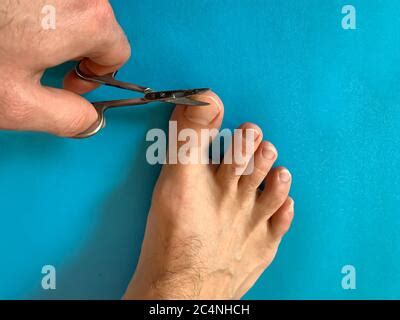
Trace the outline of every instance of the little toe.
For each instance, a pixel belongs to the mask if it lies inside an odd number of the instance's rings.
[[[268,220],[269,228],[269,235],[271,238],[271,240],[279,241],[289,229],[293,219],[294,215],[294,202],[292,198],[288,197],[284,203],[272,217]]]
[[[241,190],[253,192],[259,187],[264,180],[277,158],[277,153],[276,149],[272,143],[265,141],[263,141],[258,148],[254,155],[254,167],[253,171],[249,175],[241,176],[239,183]]]
[[[273,214],[283,205],[288,196],[291,184],[292,178],[290,173],[287,169],[282,167],[278,167],[271,170],[267,176],[265,180],[265,186],[263,191],[258,198],[256,207],[258,212],[265,217],[269,218]]]
[[[235,130],[232,141],[225,154],[222,162],[217,171],[217,177],[223,186],[232,185],[237,186],[238,181],[242,175],[248,175],[254,168],[253,157],[255,152],[262,141],[262,130],[254,124],[250,123],[245,123]]]

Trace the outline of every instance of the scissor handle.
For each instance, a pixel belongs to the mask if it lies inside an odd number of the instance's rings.
[[[88,129],[84,132],[74,137],[78,139],[88,138],[94,136],[106,126],[106,122],[105,113],[107,109],[112,108],[129,106],[142,105],[152,102],[146,100],[142,98],[135,98],[133,99],[129,99],[115,100],[98,102],[92,103],[93,106],[98,114],[98,118],[96,122]]]
[[[108,107],[104,106],[104,102],[99,102],[101,103],[93,103],[93,105],[98,115],[98,118],[96,122],[84,132],[74,137],[76,139],[83,139],[91,137],[95,135],[100,131],[106,126],[106,121],[104,113]]]
[[[82,71],[81,66],[80,68],[81,63],[78,63],[75,68],[75,73],[76,71],[77,76],[83,80],[109,86],[137,92],[144,93],[148,93],[152,91],[150,88],[141,86],[134,84],[120,81],[115,79],[116,75],[117,75],[118,71],[108,74],[102,76],[90,75]]]

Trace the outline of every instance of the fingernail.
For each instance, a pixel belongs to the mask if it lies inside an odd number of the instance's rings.
[[[210,103],[208,106],[193,106],[187,107],[184,113],[186,118],[187,119],[192,122],[201,125],[208,125],[216,119],[220,113],[222,107],[221,102],[211,96],[207,95],[202,95],[204,96],[199,96],[198,100]]]
[[[262,155],[265,159],[270,160],[274,160],[276,157],[276,152],[274,148],[270,146],[266,146],[268,147],[264,147],[262,151]]]
[[[286,183],[290,182],[291,178],[291,175],[289,171],[285,169],[283,170],[281,170],[279,174],[279,178],[281,182]]]

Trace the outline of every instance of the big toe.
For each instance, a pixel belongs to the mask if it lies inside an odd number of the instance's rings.
[[[176,144],[177,154],[175,156],[177,163],[183,164],[187,164],[188,161],[193,162],[201,161],[202,157],[208,158],[208,151],[210,142],[217,136],[222,122],[224,109],[223,104],[219,97],[210,90],[205,93],[195,96],[194,99],[209,104],[206,106],[191,106],[177,105],[170,119],[170,129],[169,142],[171,151],[171,144]]]
[[[204,102],[209,104],[205,106],[191,106],[177,105],[171,118],[171,121],[176,121],[178,128],[178,132],[183,129],[190,128],[198,131],[205,128],[219,128],[221,124],[223,116],[223,104],[219,97],[215,93],[211,91],[206,92],[193,97],[193,99]]]

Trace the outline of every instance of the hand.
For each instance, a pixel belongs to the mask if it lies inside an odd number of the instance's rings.
[[[65,90],[46,87],[40,84],[40,80],[45,70],[71,60],[82,60],[82,66],[88,72],[101,75],[118,70],[129,58],[131,53],[129,44],[115,17],[111,6],[107,0],[53,0],[52,5],[56,10],[56,20],[55,29],[46,30],[42,25],[44,1],[39,0],[1,0],[0,7],[0,130],[19,130],[42,131],[61,136],[72,137],[86,130],[97,120],[97,113],[89,102],[78,95],[93,90],[97,86],[80,80],[71,72],[65,79],[64,84]]]

